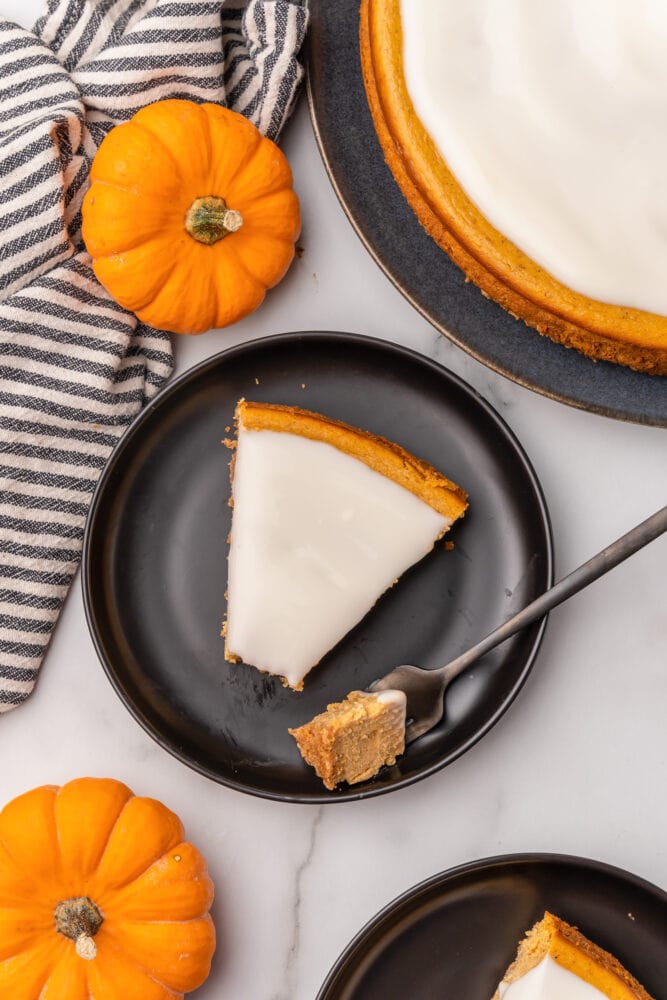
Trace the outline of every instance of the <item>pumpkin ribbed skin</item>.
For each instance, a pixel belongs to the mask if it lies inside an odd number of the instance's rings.
[[[215,929],[208,913],[214,893],[203,856],[185,840],[180,819],[155,799],[135,797],[129,788],[115,780],[82,778],[64,785],[39,787],[11,801],[0,814],[0,997],[16,1000],[177,1000],[206,980],[215,946]],[[74,940],[56,929],[55,913],[62,902],[83,899],[95,906],[103,920],[88,943],[93,955],[81,958]]]
[[[300,232],[299,202],[292,188],[292,174],[284,154],[243,116],[214,104],[198,104],[184,100],[166,100],[144,107],[128,122],[115,127],[102,142],[91,167],[91,185],[83,204],[83,235],[97,278],[115,299],[149,325],[179,333],[199,333],[236,322],[260,306],[266,291],[282,278],[294,257],[294,244]],[[211,198],[233,213],[231,229],[209,244],[210,233],[189,214],[193,204]]]

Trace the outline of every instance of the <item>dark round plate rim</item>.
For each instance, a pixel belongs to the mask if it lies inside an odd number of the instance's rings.
[[[583,411],[626,422],[650,426],[667,427],[667,418],[650,414],[637,415],[611,404],[604,405],[580,399],[563,391],[553,391],[519,372],[514,371],[491,359],[449,329],[444,320],[440,319],[417,301],[397,274],[393,272],[390,264],[372,242],[371,237],[367,235],[344,197],[335,175],[335,171],[327,151],[320,127],[312,82],[311,64],[312,60],[310,35],[305,44],[306,90],[309,115],[318,150],[327,175],[336,196],[348,220],[364,247],[381,270],[414,309],[436,329],[462,350],[489,369],[507,378],[512,382],[552,400]]]
[[[399,914],[406,905],[418,902],[419,897],[437,887],[445,890],[461,876],[472,875],[483,876],[494,868],[533,865],[560,865],[578,868],[586,872],[603,874],[618,882],[631,886],[654,897],[664,905],[667,915],[667,893],[655,884],[631,872],[602,861],[573,855],[536,852],[492,856],[461,864],[440,872],[421,881],[393,899],[368,921],[352,939],[341,953],[330,970],[317,995],[316,1000],[337,1000],[331,990],[345,985],[345,981],[337,983],[337,979],[348,971],[354,971],[353,961],[359,952],[363,953],[365,944],[374,936],[375,932],[395,914]],[[390,931],[394,923],[389,923],[385,931]]]
[[[487,414],[511,445],[534,491],[537,501],[536,515],[541,522],[545,543],[545,559],[549,586],[553,585],[554,573],[553,535],[550,516],[540,481],[529,458],[515,434],[499,413],[470,384],[438,362],[412,349],[393,342],[356,333],[329,331],[291,331],[266,336],[234,345],[212,355],[188,369],[167,384],[133,420],[110,454],[93,494],[84,533],[82,557],[82,589],[85,617],[95,650],[109,681],[123,704],[135,720],[156,743],[182,763],[211,780],[237,791],[276,801],[317,805],[365,799],[395,791],[417,782],[444,768],[473,747],[502,717],[518,695],[529,676],[542,643],[548,615],[541,620],[534,642],[515,685],[483,726],[448,754],[426,767],[389,785],[368,786],[362,790],[346,789],[333,795],[325,790],[317,793],[288,793],[248,786],[193,759],[166,736],[137,706],[118,675],[115,664],[107,656],[98,630],[92,582],[95,572],[91,549],[91,537],[98,510],[108,484],[124,451],[159,407],[167,405],[172,397],[207,370],[219,366],[239,354],[274,347],[277,343],[296,344],[306,341],[345,341],[348,345],[384,349],[430,368],[440,377],[453,383]]]

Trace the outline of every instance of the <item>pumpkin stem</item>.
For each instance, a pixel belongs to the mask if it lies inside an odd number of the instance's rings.
[[[226,236],[239,230],[243,224],[243,219],[239,211],[228,209],[224,199],[216,196],[206,196],[195,200],[190,207],[186,215],[185,222],[186,231],[196,240],[206,245],[212,245]]]
[[[91,960],[95,958],[97,953],[97,948],[93,939],[102,925],[104,918],[101,912],[94,902],[87,897],[77,897],[60,902],[55,908],[55,923],[57,932],[74,941],[76,953],[85,960]]]

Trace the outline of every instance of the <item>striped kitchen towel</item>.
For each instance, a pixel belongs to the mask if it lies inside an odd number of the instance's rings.
[[[0,394],[0,713],[20,704],[32,691],[50,636],[78,565],[90,496],[110,452],[133,416],[159,389],[173,368],[169,334],[140,325],[135,316],[120,308],[96,281],[81,239],[81,208],[91,157],[110,128],[150,102],[175,97],[223,104],[246,115],[269,137],[276,139],[292,108],[302,73],[297,57],[307,26],[306,0],[48,0],[48,8],[30,32],[0,17]]]

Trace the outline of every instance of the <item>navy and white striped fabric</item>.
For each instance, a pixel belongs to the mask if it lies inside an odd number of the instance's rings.
[[[79,562],[84,525],[92,490],[111,450],[134,415],[160,388],[173,366],[169,335],[139,324],[135,316],[120,308],[95,280],[80,236],[80,210],[91,157],[110,128],[150,102],[175,97],[223,104],[246,115],[269,137],[276,139],[292,109],[302,73],[297,57],[307,26],[306,0],[48,0],[48,8],[31,33],[0,17],[0,601],[0,713],[20,704],[31,692],[53,628]]]

